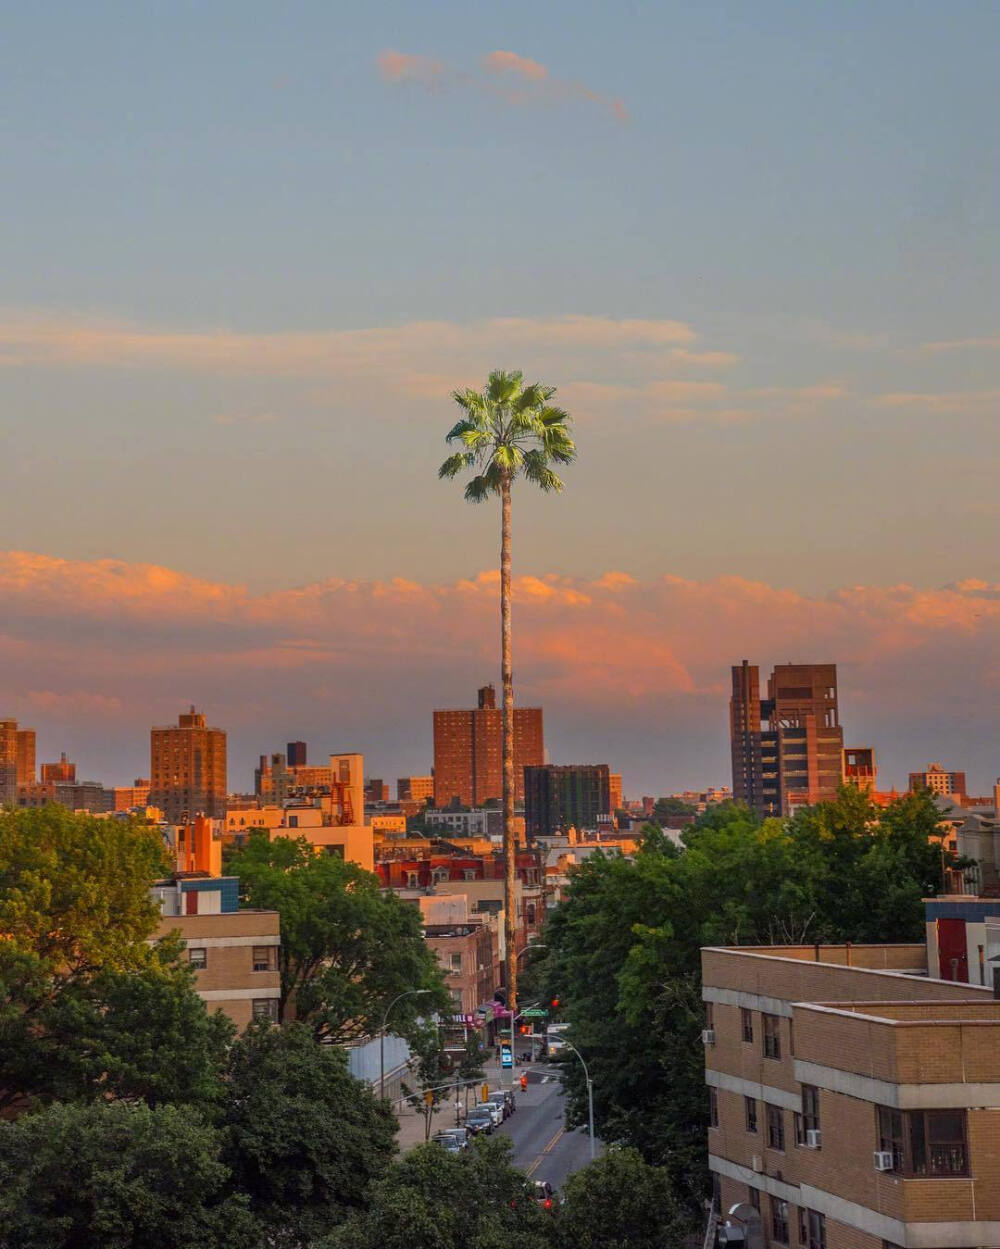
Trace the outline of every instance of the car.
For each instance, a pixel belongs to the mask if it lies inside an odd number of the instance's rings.
[[[437,1133],[431,1139],[431,1141],[443,1148],[446,1152],[456,1154],[461,1152],[462,1146],[456,1137],[447,1133]]]
[[[504,1090],[490,1092],[487,1102],[497,1105],[501,1108],[504,1119],[514,1112],[514,1100],[512,1094]]]
[[[492,1134],[496,1120],[490,1109],[485,1106],[479,1106],[470,1111],[465,1121],[467,1127],[476,1134]]]
[[[502,1123],[507,1116],[505,1105],[489,1100],[479,1103],[479,1108],[485,1108],[493,1117],[494,1124],[498,1126]]]
[[[542,1208],[546,1210],[553,1210],[556,1204],[555,1197],[555,1193],[551,1184],[547,1181],[540,1181],[536,1180],[533,1184],[535,1199],[537,1204]]]
[[[440,1130],[437,1134],[439,1136],[447,1135],[455,1138],[462,1149],[467,1148],[470,1140],[471,1132],[467,1127],[459,1126],[458,1127],[444,1128]]]

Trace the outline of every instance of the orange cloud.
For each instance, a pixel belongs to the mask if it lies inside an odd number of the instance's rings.
[[[610,97],[580,82],[552,77],[547,67],[535,60],[507,50],[496,50],[483,55],[475,71],[452,68],[433,58],[384,49],[375,60],[379,74],[384,81],[395,84],[415,84],[428,89],[455,88],[471,88],[509,105],[520,106],[579,101],[594,105],[620,123],[628,122],[629,116],[623,99]]]
[[[86,749],[115,748],[88,771],[122,781],[143,774],[149,724],[172,720],[189,699],[205,706],[212,719],[231,730],[232,785],[246,787],[254,755],[279,746],[286,733],[313,737],[320,751],[355,742],[367,752],[374,772],[429,766],[429,714],[434,706],[468,704],[476,687],[496,674],[498,624],[496,571],[449,583],[331,579],[263,594],[163,567],[110,560],[76,561],[23,552],[0,553],[0,661],[8,712],[39,729],[41,758],[55,757],[75,731]],[[908,768],[949,751],[971,771],[989,769],[1000,644],[1000,587],[981,577],[944,587],[850,586],[818,596],[733,576],[699,581],[673,576],[641,579],[618,570],[588,580],[540,573],[515,579],[515,663],[518,699],[543,703],[553,761],[603,761],[645,777],[670,762],[676,784],[727,781],[727,668],[745,656],[756,662],[832,660],[840,664],[842,717],[852,742],[876,746],[888,777],[903,782]]]
[[[509,51],[498,50],[482,56],[481,63],[488,72],[500,74],[509,73],[532,82],[544,81],[548,76],[548,69],[538,62]]]

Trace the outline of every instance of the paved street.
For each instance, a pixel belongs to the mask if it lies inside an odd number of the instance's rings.
[[[503,1125],[500,1131],[512,1140],[514,1147],[514,1163],[535,1180],[548,1180],[558,1191],[568,1175],[586,1165],[589,1160],[589,1139],[586,1127],[564,1132],[564,1102],[557,1069],[538,1064],[519,1068],[517,1074],[527,1070],[529,1083],[526,1093],[516,1086],[517,1110]]]

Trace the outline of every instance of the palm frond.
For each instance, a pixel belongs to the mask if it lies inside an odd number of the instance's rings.
[[[494,492],[485,475],[478,475],[467,484],[464,494],[466,501],[476,503],[482,503]]]
[[[561,492],[563,488],[563,482],[549,466],[545,454],[539,450],[530,450],[523,457],[523,476],[537,486],[544,492]]]
[[[451,479],[473,464],[475,457],[469,452],[460,452],[452,455],[443,462],[438,471],[438,479]]]
[[[485,392],[483,397],[490,403],[503,407],[510,407],[516,400],[522,390],[523,380],[523,374],[518,370],[507,372],[503,370],[494,370],[489,375]]]

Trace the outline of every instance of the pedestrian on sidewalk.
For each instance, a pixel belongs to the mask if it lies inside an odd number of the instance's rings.
[[[528,1083],[528,1078],[526,1073],[522,1073],[520,1080],[520,1086],[522,1092],[526,1092]]]

